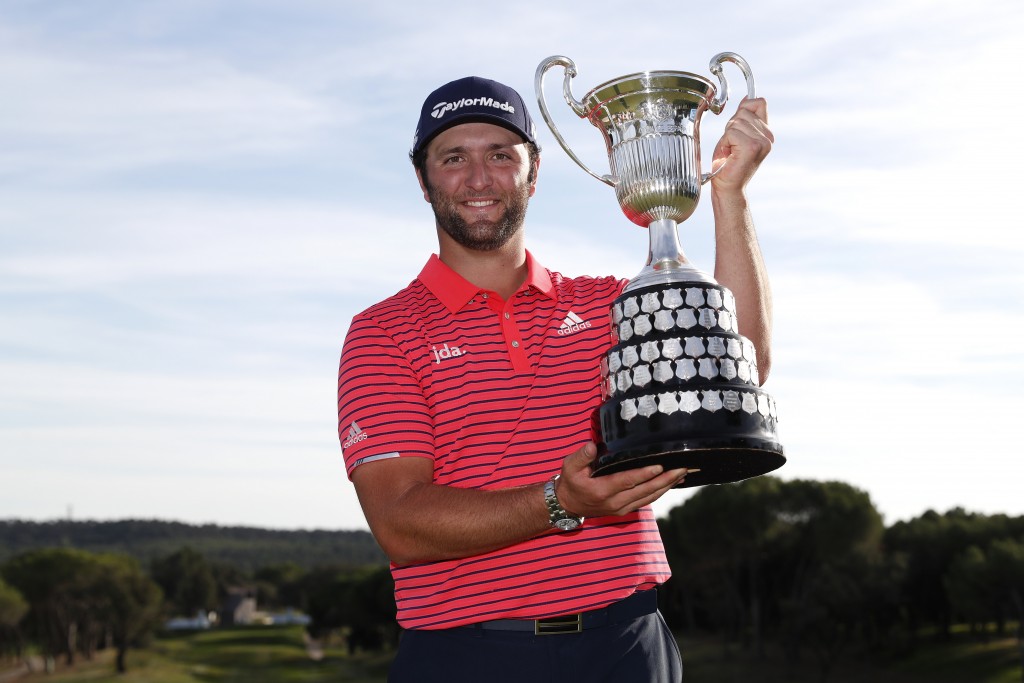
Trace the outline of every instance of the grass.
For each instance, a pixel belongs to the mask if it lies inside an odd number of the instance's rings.
[[[349,655],[337,642],[326,642],[321,660],[311,659],[304,643],[301,626],[226,629],[156,638],[148,649],[129,651],[127,674],[115,674],[113,652],[102,652],[91,661],[80,660],[72,669],[59,668],[55,674],[36,673],[18,679],[20,683],[286,683],[384,683],[392,653]],[[879,653],[872,662],[865,657],[848,657],[827,679],[828,683],[1020,683],[1022,679],[1015,638],[993,636],[986,643],[965,633],[957,633],[949,643],[924,642],[914,653],[896,660]],[[721,640],[711,637],[693,638],[684,636],[680,642],[683,653],[686,683],[818,683],[821,679],[814,662],[808,655],[795,667],[789,667],[779,653],[770,649],[764,659],[758,659],[738,648],[724,648]]]
[[[958,634],[947,642],[923,641],[912,653],[897,657],[891,652],[857,654],[847,653],[825,679],[829,683],[1019,683],[1023,681],[1016,637],[992,637],[987,644],[967,634]],[[684,676],[687,683],[725,683],[755,681],[759,683],[818,683],[822,680],[820,670],[812,656],[805,652],[800,662],[792,667],[776,649],[767,648],[766,656],[761,660],[737,647],[725,649],[720,639],[682,637],[680,641],[684,662]]]
[[[80,660],[72,669],[60,668],[53,674],[38,673],[19,678],[19,683],[221,683],[334,683],[341,681],[355,683],[383,683],[391,655],[359,655],[351,657],[339,646],[328,644],[318,662],[310,658],[305,647],[302,627],[284,627],[237,628],[167,636],[155,639],[148,649],[129,651],[127,658],[127,674],[115,674],[113,652],[102,652],[91,661]]]
[[[977,681],[981,683],[1022,683],[1021,667],[1015,639],[1011,638],[993,639],[987,642],[959,640],[953,648],[931,648],[924,652],[919,652],[895,664],[893,669],[924,675],[935,681]]]

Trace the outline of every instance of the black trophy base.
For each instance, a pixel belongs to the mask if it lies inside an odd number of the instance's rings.
[[[667,469],[691,469],[680,488],[733,482],[765,474],[781,467],[787,461],[777,438],[777,413],[774,399],[760,387],[755,346],[738,332],[734,295],[721,285],[703,282],[684,282],[629,289],[616,299],[612,308],[613,336],[615,343],[602,361],[603,401],[592,417],[601,442],[593,474],[598,476],[659,463]]]
[[[787,462],[780,445],[773,442],[766,442],[749,439],[707,438],[679,442],[665,443],[609,454],[603,445],[599,445],[597,462],[593,473],[595,477],[656,464],[662,465],[665,470],[684,468],[690,470],[683,482],[675,488],[686,488],[736,482],[766,474],[779,468]]]

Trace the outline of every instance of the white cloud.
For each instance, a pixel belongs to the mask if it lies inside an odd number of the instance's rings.
[[[1,163],[20,174],[35,173],[48,181],[170,163],[189,162],[223,163],[229,157],[277,154],[309,148],[324,130],[346,124],[344,111],[331,111],[325,103],[269,75],[243,71],[223,61],[191,54],[184,50],[128,49],[97,52],[30,41],[24,38],[7,42],[0,55],[0,83],[8,96],[0,113]]]
[[[0,216],[14,248],[0,256],[1,280],[8,287],[62,290],[131,284],[138,285],[176,280],[177,286],[202,288],[217,279],[221,294],[306,288],[353,290],[403,276],[414,277],[436,242],[425,203],[421,218],[393,215],[368,207],[284,200],[214,198],[206,195],[65,193],[59,206],[49,202],[46,195],[12,197]],[[22,232],[17,225],[35,225],[34,231]]]

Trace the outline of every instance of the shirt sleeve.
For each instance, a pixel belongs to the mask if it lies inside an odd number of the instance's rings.
[[[341,357],[338,381],[338,402],[339,434],[348,477],[360,464],[389,458],[412,456],[434,458],[434,433],[433,422],[417,375],[399,344],[372,318],[362,315],[354,318],[347,334]]]

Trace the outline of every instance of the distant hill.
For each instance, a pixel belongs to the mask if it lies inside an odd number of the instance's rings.
[[[34,522],[17,520],[0,520],[0,563],[26,550],[47,547],[69,547],[94,552],[110,552],[132,555],[147,567],[152,559],[169,555],[187,546],[200,553],[210,562],[230,564],[244,571],[291,561],[304,569],[321,566],[385,564],[387,560],[369,532],[360,530],[348,531],[304,530],[291,531],[209,525],[198,525],[152,520]]]

